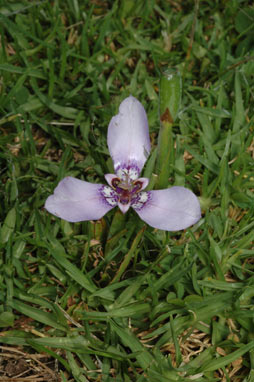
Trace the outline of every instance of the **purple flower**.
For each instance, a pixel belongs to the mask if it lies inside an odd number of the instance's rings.
[[[125,214],[131,206],[143,220],[151,226],[162,230],[175,231],[187,228],[197,222],[201,216],[200,205],[196,196],[188,189],[176,186],[164,190],[144,191],[150,180],[146,178],[138,178],[150,152],[150,143],[147,117],[144,108],[136,98],[130,96],[121,103],[118,114],[112,118],[109,125],[107,138],[109,150],[114,166],[115,174],[105,174],[108,185],[90,183],[71,177],[67,177],[60,181],[53,194],[46,199],[45,208],[51,213],[70,222],[75,222],[100,219],[110,210],[118,205],[121,211]]]

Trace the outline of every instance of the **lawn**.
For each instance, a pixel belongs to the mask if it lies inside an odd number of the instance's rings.
[[[0,194],[0,381],[127,382],[216,382],[254,382],[254,126],[253,121],[254,87],[254,7],[248,0],[125,0],[121,1],[83,0],[1,0],[0,5]],[[130,95],[136,97],[143,105],[148,116],[151,151],[141,176],[150,178],[149,190],[183,185],[198,196],[202,210],[202,219],[185,230],[171,232],[153,228],[140,219],[132,208],[125,215],[116,207],[99,220],[70,223],[50,214],[43,206],[61,179],[70,176],[93,183],[106,183],[103,175],[114,171],[107,144],[107,130],[111,118],[118,113],[120,103]],[[173,118],[166,126],[161,115],[165,101]]]

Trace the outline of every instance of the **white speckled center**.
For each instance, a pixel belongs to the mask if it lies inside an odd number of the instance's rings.
[[[123,169],[122,168],[117,170],[117,174],[115,178],[113,176],[109,182],[111,186],[103,186],[100,191],[104,201],[110,205],[110,206],[114,206],[118,205],[121,210],[126,212],[131,205],[134,209],[139,210],[149,201],[151,196],[149,191],[145,192],[140,192],[147,186],[148,180],[145,178],[137,178],[139,173],[137,169],[133,168]]]

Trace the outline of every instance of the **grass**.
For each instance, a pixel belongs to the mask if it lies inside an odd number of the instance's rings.
[[[21,381],[21,359],[28,361],[23,365],[22,378],[85,382],[126,382],[217,381],[254,382],[254,284],[254,195],[254,137],[253,130],[254,78],[253,42],[254,9],[247,0],[213,1],[102,1],[56,0],[52,1],[4,0],[0,4],[1,51],[0,56],[0,158],[1,164],[0,317],[0,380],[7,381],[14,377]],[[116,208],[99,221],[71,224],[49,215],[43,207],[47,196],[52,193],[59,180],[68,175],[94,182],[104,182],[103,174],[113,169],[106,143],[107,126],[112,116],[117,112],[120,101],[131,93],[142,102],[147,112],[153,151],[144,171],[154,185],[160,170],[158,149],[159,119],[159,83],[164,70],[170,68],[177,70],[182,79],[182,99],[179,112],[170,132],[169,143],[173,148],[169,156],[167,185],[185,185],[200,197],[203,219],[189,230],[172,233],[156,230],[144,224],[133,211],[124,216]]]

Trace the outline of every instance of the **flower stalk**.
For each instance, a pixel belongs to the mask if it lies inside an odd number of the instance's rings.
[[[181,102],[182,83],[180,74],[173,70],[167,70],[162,76],[160,80],[160,121],[161,125],[159,134],[158,155],[157,159],[158,167],[157,166],[158,174],[157,189],[168,187],[169,182],[169,178],[172,172],[172,168],[174,163],[174,152],[173,137],[172,126],[177,117]]]

